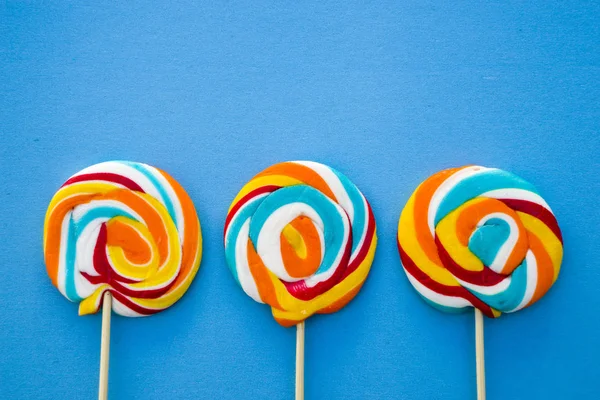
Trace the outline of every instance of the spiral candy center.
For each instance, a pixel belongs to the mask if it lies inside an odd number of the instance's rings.
[[[367,202],[355,186],[341,174],[321,164],[308,162],[289,162],[275,165],[262,172],[246,185],[234,201],[228,215],[225,231],[225,241],[227,260],[233,275],[248,295],[257,301],[271,305],[276,320],[286,326],[292,325],[317,312],[333,312],[345,305],[356,293],[365,279],[371,264],[376,240],[373,217]]]
[[[113,310],[121,315],[132,316],[148,315],[162,310],[177,301],[187,289],[197,270],[201,254],[200,227],[191,200],[179,185],[164,172],[144,164],[125,162],[107,162],[87,168],[69,179],[52,199],[46,216],[44,246],[48,273],[53,283],[69,300],[80,302],[80,314],[94,313],[99,309],[103,293],[108,290],[114,296]]]
[[[323,254],[322,250],[324,246],[323,232],[321,227],[317,226],[315,222],[304,216],[300,216],[295,218],[282,229],[280,237],[280,249],[285,268],[291,279],[295,278],[299,279],[307,277],[315,273],[319,267],[323,259]]]
[[[478,167],[465,167],[440,172],[427,179],[412,195],[401,215],[398,231],[398,244],[403,266],[412,284],[429,303],[445,311],[459,311],[470,306],[477,307],[488,316],[497,317],[502,312],[514,312],[532,304],[545,294],[557,278],[562,256],[562,238],[556,220],[549,207],[532,185],[517,177],[501,170]]]

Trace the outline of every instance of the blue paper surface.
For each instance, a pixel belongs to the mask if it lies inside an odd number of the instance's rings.
[[[378,224],[379,244],[371,273],[359,296],[338,314],[312,317],[306,324],[306,399],[475,399],[474,322],[473,314],[449,315],[433,310],[418,297],[401,270],[396,244],[397,218],[416,185],[439,169],[473,163],[510,170],[534,184],[554,210],[563,231],[566,252],[560,277],[548,294],[531,308],[484,323],[488,399],[600,399],[599,243],[600,59],[600,6],[591,2],[514,1],[477,3],[431,2],[254,2],[102,2],[7,2],[0,6],[0,356],[0,392],[3,399],[90,399],[96,397],[101,315],[77,317],[77,305],[65,300],[47,279],[42,254],[43,217],[51,196],[67,177],[88,165],[115,158],[146,162],[166,170],[182,184],[195,202],[203,229],[204,255],[198,277],[181,301],[165,312],[142,320],[113,317],[109,393],[110,399],[292,399],[294,387],[295,330],[277,326],[268,308],[247,298],[226,268],[221,232],[229,203],[247,180],[271,163],[302,158],[327,163],[351,178],[370,201]]]

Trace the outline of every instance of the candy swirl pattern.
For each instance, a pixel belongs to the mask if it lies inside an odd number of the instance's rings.
[[[79,304],[79,315],[94,313],[99,310],[105,291],[111,292],[113,311],[124,316],[134,317],[150,315],[162,311],[180,299],[189,287],[199,267],[202,241],[200,225],[193,203],[182,187],[165,172],[146,164],[123,161],[110,161],[91,166],[74,175],[65,182],[51,200],[45,217],[44,240],[44,253],[47,271],[52,282],[66,298]]]
[[[474,166],[439,171],[422,183],[411,196],[400,217],[398,229],[398,246],[403,267],[412,285],[428,303],[444,311],[459,312],[474,306],[488,317],[497,317],[504,313],[515,312],[534,303],[546,293],[558,277],[563,253],[562,236],[555,216],[533,185],[510,173],[497,169]]]
[[[332,313],[344,307],[359,291],[367,276],[373,260],[377,241],[375,222],[371,208],[364,196],[350,180],[334,169],[316,162],[298,161],[276,164],[261,172],[242,188],[232,203],[226,219],[224,234],[226,258],[233,276],[247,294],[256,301],[270,305],[275,320],[284,326],[293,326],[316,313]]]

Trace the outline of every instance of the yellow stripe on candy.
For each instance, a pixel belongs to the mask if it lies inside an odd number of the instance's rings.
[[[415,192],[410,198],[401,215],[399,222],[398,235],[398,239],[406,253],[413,261],[425,274],[438,283],[448,286],[460,286],[455,277],[440,264],[437,264],[426,255],[417,239],[416,233],[414,212]]]
[[[60,217],[61,223],[64,216],[55,216],[53,215],[56,210],[63,201],[67,201],[79,196],[88,195],[93,195],[106,193],[112,190],[115,190],[115,185],[106,183],[96,182],[93,183],[85,182],[75,183],[62,188],[56,193],[49,204],[45,218],[45,226],[48,228],[50,219]],[[44,248],[47,242],[48,229],[44,229]]]
[[[141,307],[151,310],[161,310],[169,307],[182,297],[191,284],[199,267],[201,256],[201,236],[199,236],[192,268],[190,273],[177,287],[172,287],[169,291],[158,298],[152,299],[145,299],[128,296],[128,300],[136,304]],[[96,289],[92,295],[85,299],[80,303],[79,310],[79,315],[91,314],[97,312],[102,295],[104,291],[110,289],[110,285],[101,285]],[[136,284],[143,287],[148,285],[147,281]],[[196,223],[199,229],[199,221],[196,220]],[[192,223],[192,221],[185,221],[188,223]],[[132,287],[135,285],[129,285]]]
[[[199,247],[194,262],[191,273],[177,286],[170,289],[167,293],[156,299],[143,299],[130,297],[129,300],[141,306],[146,308],[160,310],[169,307],[182,297],[191,284],[198,270],[201,258],[201,252]],[[201,245],[201,240],[199,237],[199,246]]]
[[[294,249],[299,258],[306,259],[308,253],[306,245],[304,240],[302,236],[298,230],[294,228],[290,223],[283,228],[282,233],[288,242]]]
[[[79,309],[78,313],[80,316],[92,314],[96,313],[98,310],[102,296],[105,291],[110,289],[110,286],[107,284],[103,284],[98,287],[91,295],[81,301],[79,305]]]
[[[311,162],[287,162],[273,165],[262,171],[243,187],[232,202],[227,219],[228,223],[225,233],[225,244],[227,260],[238,282],[247,294],[257,301],[270,305],[274,316],[281,325],[290,326],[304,320],[313,314],[334,312],[345,305],[356,295],[369,270],[375,246],[373,242],[375,225],[370,208],[356,187],[338,172],[322,164]],[[247,236],[247,217],[264,198],[272,198],[273,202],[266,200],[256,213],[262,216],[254,221],[273,231],[258,239],[242,237],[232,238],[231,234]],[[347,219],[353,212],[366,220],[354,225]],[[349,266],[350,253],[352,249],[360,257]],[[285,213],[285,221],[280,219],[274,225],[267,214],[279,219]],[[247,201],[254,206],[241,207]],[[330,255],[328,246],[336,248]],[[255,248],[260,243],[261,255]],[[352,240],[360,241],[352,246]]]
[[[296,185],[303,184],[303,182],[299,180],[286,176],[282,175],[268,175],[255,178],[250,181],[242,188],[238,194],[234,199],[231,204],[229,211],[245,196],[251,192],[259,188],[267,186],[277,186],[284,187]]]
[[[201,247],[201,239],[199,236],[197,250],[192,271],[186,279],[176,287],[172,287],[169,291],[160,297],[153,299],[139,298],[131,297],[130,300],[140,306],[145,308],[158,310],[166,308],[182,297],[190,285],[198,269],[200,263]],[[161,216],[164,221],[168,221],[169,249],[175,248],[177,253],[177,264],[173,267],[180,268],[181,249],[175,226],[164,207],[156,200],[148,195],[149,202],[154,202],[154,208],[161,208]],[[160,280],[157,276],[157,283],[171,281],[162,278],[168,278],[169,275],[166,273],[162,276],[163,268],[162,266],[157,275],[160,274]],[[142,283],[149,285],[148,282],[154,282],[154,280],[149,279]],[[169,264],[168,268],[172,270],[173,266]],[[196,219],[196,224],[200,223]],[[192,221],[186,221],[187,224]],[[169,262],[174,262],[174,259]]]
[[[181,186],[166,173],[146,164],[123,161],[109,161],[88,168],[71,178],[51,199],[45,218],[44,241],[44,256],[48,274],[53,284],[69,299],[80,302],[80,315],[97,312],[106,291],[113,293],[113,311],[126,316],[149,315],[167,308],[179,299],[190,285],[199,267],[201,255],[201,235],[199,222],[192,202]]]
[[[541,241],[545,250],[551,258],[554,272],[552,283],[555,282],[559,273],[563,255],[563,247],[561,242],[547,225],[539,219],[529,214],[521,212],[517,212],[518,215],[526,229],[534,233]]]
[[[272,315],[279,321],[291,321],[293,322],[305,320],[310,315],[315,314],[341,300],[347,295],[362,286],[368,274],[374,258],[377,241],[377,236],[375,231],[371,245],[364,259],[356,269],[346,278],[329,290],[309,301],[300,300],[291,295],[280,281],[271,273],[272,280],[276,290],[278,301],[284,310],[272,307]]]
[[[457,234],[457,220],[465,209],[479,202],[485,201],[485,199],[474,199],[463,204],[441,220],[435,228],[437,236],[444,248],[454,261],[464,269],[470,271],[479,272],[484,270],[484,266],[480,259],[472,253],[470,249],[461,242]]]
[[[124,249],[120,246],[108,246],[108,254],[114,269],[121,275],[134,280],[141,280],[146,278],[155,274],[159,267],[158,256],[159,251],[150,232],[146,226],[141,223],[122,216],[119,216],[114,218],[107,223],[107,227],[110,231],[111,227],[119,223],[132,227],[144,240],[150,248],[150,257],[147,263],[143,264],[135,264],[129,261],[125,254]]]
[[[134,194],[150,204],[152,211],[158,213],[162,221],[167,234],[168,244],[168,252],[166,260],[158,268],[154,276],[149,276],[143,282],[128,284],[133,289],[145,289],[162,287],[169,282],[173,280],[177,276],[181,260],[181,245],[179,239],[178,232],[174,223],[165,207],[157,200],[151,196],[143,193],[136,193]]]

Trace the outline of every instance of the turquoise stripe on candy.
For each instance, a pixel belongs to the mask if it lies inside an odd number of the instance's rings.
[[[463,180],[451,189],[442,200],[435,216],[434,225],[437,225],[441,219],[460,206],[470,200],[486,192],[499,189],[523,189],[538,194],[534,186],[513,174],[497,169],[486,170]]]
[[[418,291],[417,292],[426,303],[440,311],[453,314],[458,314],[466,312],[472,310],[471,306],[461,307],[449,307],[442,305],[430,300]]]
[[[173,204],[170,197],[164,188],[162,184],[151,171],[142,164],[125,161],[121,161],[122,163],[127,165],[137,170],[150,180],[153,185],[159,193],[171,218],[175,223],[177,230],[180,230],[179,222],[176,217],[176,215]]]
[[[232,273],[236,281],[240,284],[236,266],[236,260],[235,253],[236,249],[235,242],[243,225],[248,219],[252,217],[256,210],[264,200],[266,196],[254,199],[245,204],[238,212],[235,217],[230,223],[228,230],[227,241],[225,245],[226,258],[228,267]]]
[[[74,280],[75,273],[75,269],[74,265],[76,257],[76,243],[77,239],[76,230],[76,225],[73,220],[71,211],[71,216],[69,220],[67,239],[65,270],[65,294],[68,299],[73,302],[80,302],[82,299],[77,293]]]
[[[357,247],[365,229],[365,224],[367,211],[364,205],[363,197],[355,184],[350,181],[347,177],[333,169],[332,170],[340,180],[352,203],[354,208],[354,217],[352,223],[352,235],[353,241],[351,251],[353,255]]]
[[[323,221],[324,229],[323,233],[325,250],[322,263],[314,275],[327,271],[332,267],[337,256],[342,249],[344,238],[348,236],[344,231],[345,230],[341,214],[333,201],[317,190],[307,185],[297,185],[279,189],[266,198],[255,212],[250,224],[250,237],[253,243],[257,244],[259,235],[267,219],[277,210],[285,205],[293,203],[304,203],[313,208]]]
[[[79,233],[83,231],[89,223],[98,219],[109,220],[118,216],[123,216],[139,222],[139,220],[129,213],[120,208],[104,206],[91,209],[76,221],[71,214],[69,224],[66,254],[65,277],[65,293],[67,298],[72,301],[80,301],[84,299],[78,295],[75,283],[75,270],[76,248],[77,241],[79,237]]]
[[[510,285],[503,291],[494,295],[485,295],[469,289],[470,292],[491,307],[502,312],[509,312],[516,308],[522,301],[525,295],[527,287],[527,262],[526,259],[516,268],[508,279],[510,279]]]
[[[500,249],[510,236],[510,227],[507,222],[499,218],[491,218],[482,226],[477,229],[471,236],[469,240],[468,247],[483,263],[486,266],[490,266],[495,259]]]

